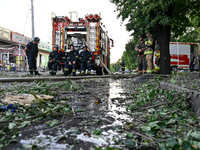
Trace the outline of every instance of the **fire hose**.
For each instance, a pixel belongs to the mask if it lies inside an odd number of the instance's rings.
[[[106,66],[103,62],[101,58],[99,58],[101,63],[102,63],[103,66],[111,76],[116,78],[117,77],[126,78],[130,78],[134,77],[141,76],[141,74],[131,75],[133,76],[128,76],[122,75],[118,76],[112,73]]]

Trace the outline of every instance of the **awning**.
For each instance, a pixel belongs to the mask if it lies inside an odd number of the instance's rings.
[[[19,56],[19,48],[16,46],[15,46],[11,48],[0,48],[0,52],[8,52],[12,53],[13,56]],[[20,48],[20,56],[26,56],[26,54],[24,50]]]

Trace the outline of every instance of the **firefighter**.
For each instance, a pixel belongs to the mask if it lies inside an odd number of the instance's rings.
[[[196,62],[196,58],[193,53],[191,53],[191,57],[190,60],[191,60],[190,64],[189,68],[190,66],[190,70],[191,72],[194,71],[194,67]]]
[[[145,48],[145,44],[143,40],[143,38],[140,34],[138,37],[140,41],[136,46],[135,50],[138,52],[137,56],[138,70],[138,74],[142,74],[142,73],[144,69],[144,75],[146,72],[146,59],[144,54]]]
[[[67,61],[65,63],[64,71],[64,75],[66,75],[67,76],[69,71],[69,67],[72,66],[72,76],[75,76],[76,70],[76,66],[79,58],[79,54],[77,50],[76,52],[74,49],[74,46],[71,46],[71,50],[68,54],[67,57]]]
[[[123,59],[121,63],[120,62],[122,73],[123,75],[125,72],[125,63]]]
[[[49,56],[49,60],[48,65],[50,75],[56,75],[57,69],[57,68],[60,64],[60,60],[62,57],[61,53],[59,53],[59,47],[56,43],[54,46],[54,51],[51,52]]]
[[[153,40],[152,33],[151,35],[149,31],[146,32],[147,41],[145,43],[145,47],[146,45],[145,49],[146,47],[145,51],[147,63],[147,73],[152,73],[154,72],[153,57],[154,52],[153,51]]]
[[[160,47],[158,42],[157,42],[155,47],[156,57],[156,65],[155,70],[154,68],[155,73],[160,73]]]
[[[37,59],[39,49],[38,48],[38,44],[40,40],[38,37],[35,37],[33,41],[29,42],[26,46],[25,51],[28,59],[29,69],[30,75],[33,75],[33,72],[35,72],[35,75],[41,75],[36,69],[36,57]]]
[[[79,58],[81,62],[81,75],[85,75],[86,65],[88,70],[87,73],[89,76],[91,72],[91,62],[92,58],[91,53],[87,50],[87,46],[85,45],[84,45],[81,47],[85,50],[81,52]]]
[[[63,64],[67,61],[66,57],[67,59],[67,52],[65,55],[65,53],[61,51],[57,51],[60,53],[61,57],[60,62],[58,68],[59,72],[62,68],[64,71],[63,65],[62,67],[61,62]]]

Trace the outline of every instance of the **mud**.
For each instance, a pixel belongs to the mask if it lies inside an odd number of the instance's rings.
[[[63,103],[67,103],[74,109],[75,113],[74,115],[66,115],[58,117],[50,116],[49,119],[43,120],[43,122],[34,123],[22,129],[21,132],[17,138],[18,143],[13,143],[6,147],[5,150],[30,149],[36,148],[41,149],[69,149],[71,150],[82,149],[86,150],[91,148],[104,147],[108,147],[121,148],[121,146],[116,144],[116,141],[124,140],[123,139],[126,135],[122,132],[116,131],[116,127],[123,124],[127,121],[131,122],[131,118],[126,112],[126,106],[127,104],[124,98],[125,98],[126,93],[121,86],[124,80],[114,80],[107,78],[109,79],[89,79],[73,81],[73,85],[78,87],[80,85],[82,86],[82,90],[64,92],[57,95],[55,99]],[[51,127],[45,123],[48,121],[56,120],[63,123],[60,125]],[[130,83],[134,83],[134,79],[126,79]],[[9,86],[8,84],[5,85]]]

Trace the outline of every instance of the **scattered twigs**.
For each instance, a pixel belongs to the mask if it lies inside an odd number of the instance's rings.
[[[152,142],[145,144],[144,144],[138,147],[141,148],[148,145],[157,144],[163,142],[165,142],[171,140],[184,139],[184,137],[179,137],[175,138],[170,138],[162,140],[160,140]]]
[[[155,138],[145,135],[139,133],[135,131],[130,130],[130,128],[126,125],[124,125],[125,128],[130,131],[134,134],[144,138],[150,141],[152,141],[157,140]]]
[[[150,108],[153,108],[158,107],[162,105],[168,104],[168,102],[165,102],[151,106],[147,107],[144,107],[140,109],[134,109],[131,111],[139,111],[146,110]]]
[[[73,119],[74,121],[74,115],[73,118],[65,122],[60,122],[62,123],[56,126],[42,131],[42,132],[46,132],[54,129],[59,127],[72,121]],[[73,114],[75,114],[74,109],[71,107]]]

